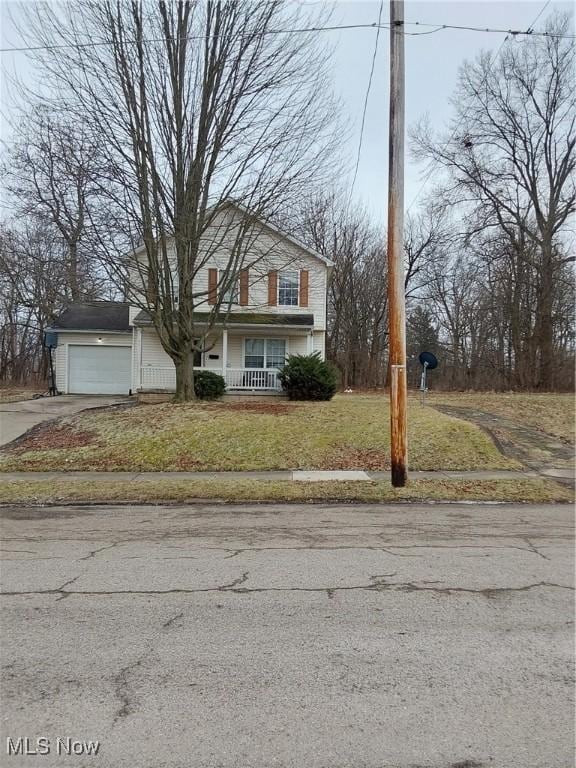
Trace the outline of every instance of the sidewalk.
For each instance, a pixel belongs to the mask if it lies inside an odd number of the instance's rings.
[[[287,471],[238,472],[234,471],[210,472],[95,472],[72,471],[66,472],[24,472],[0,473],[0,482],[23,481],[100,481],[112,481],[143,482],[155,480],[199,480],[214,479],[226,481],[243,480],[312,482],[325,481],[374,481],[389,480],[391,474],[387,471]],[[453,480],[457,481],[478,480],[516,480],[545,477],[569,484],[575,483],[574,469],[553,469],[540,473],[533,471],[409,471],[409,478],[416,480]]]

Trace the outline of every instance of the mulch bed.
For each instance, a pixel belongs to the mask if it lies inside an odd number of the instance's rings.
[[[4,449],[5,453],[19,455],[29,451],[47,451],[57,449],[65,449],[83,447],[96,444],[97,433],[91,431],[74,429],[71,425],[40,424],[15,441]]]
[[[291,403],[284,403],[248,402],[241,401],[234,403],[222,403],[217,405],[218,410],[222,410],[257,413],[272,415],[288,415],[293,413],[300,407]]]

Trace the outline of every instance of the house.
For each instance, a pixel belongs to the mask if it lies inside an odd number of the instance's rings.
[[[228,392],[278,394],[281,390],[277,374],[287,355],[318,352],[324,358],[325,350],[327,287],[332,262],[268,223],[257,222],[251,248],[250,264],[239,271],[237,278],[227,289],[226,302],[209,333],[205,352],[196,356],[195,367],[214,371],[224,376]],[[49,330],[57,335],[57,346],[54,352],[56,387],[60,393],[114,394],[175,392],[176,375],[173,361],[165,351],[148,313],[136,304],[112,302],[91,302],[72,305],[60,315]],[[229,263],[229,254],[222,248],[215,251],[196,278],[194,289],[204,291],[204,302],[195,307],[195,325],[200,329],[205,328],[220,288],[222,272]],[[222,215],[241,220],[243,210],[231,205]],[[145,258],[142,250],[135,258]]]

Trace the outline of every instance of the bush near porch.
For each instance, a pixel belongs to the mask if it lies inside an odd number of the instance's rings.
[[[328,402],[248,402],[141,405],[126,409],[106,409],[82,414],[39,427],[0,453],[0,471],[98,470],[107,471],[192,471],[303,469],[359,469],[386,470],[389,466],[389,411],[387,395],[343,395]],[[519,469],[518,463],[502,456],[488,436],[472,424],[444,415],[412,398],[409,404],[409,464],[412,469]]]

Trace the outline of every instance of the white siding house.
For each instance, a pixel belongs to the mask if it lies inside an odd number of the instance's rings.
[[[248,257],[243,260],[231,301],[210,330],[204,352],[198,355],[194,366],[212,370],[224,376],[228,391],[248,393],[280,392],[277,371],[288,355],[318,352],[323,358],[325,350],[327,288],[331,262],[268,224],[258,224]],[[174,363],[165,351],[139,295],[137,304],[102,302],[72,306],[50,329],[58,334],[58,345],[55,351],[56,387],[62,393],[84,392],[110,394],[174,391],[176,380]],[[195,308],[195,321],[201,335],[214,304],[222,273],[230,263],[225,241],[235,225],[241,221],[242,211],[231,206],[220,216],[227,217],[221,230],[226,233],[195,279],[194,289],[205,296]],[[136,252],[136,259],[145,257]]]

